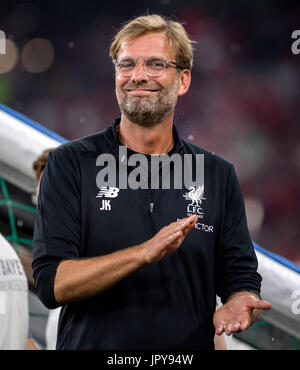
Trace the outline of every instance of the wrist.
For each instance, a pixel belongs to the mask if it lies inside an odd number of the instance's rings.
[[[140,244],[135,247],[136,249],[136,255],[138,262],[140,266],[141,267],[150,263],[148,260],[147,256],[147,252],[148,248],[147,242],[145,242]]]
[[[251,296],[255,298],[257,300],[261,300],[261,298],[258,294],[251,291],[244,290],[242,291],[238,291],[233,293],[228,297],[226,302],[228,302],[233,299],[239,296]]]

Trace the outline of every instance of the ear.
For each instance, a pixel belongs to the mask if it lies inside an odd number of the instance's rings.
[[[184,95],[188,91],[191,81],[191,71],[187,69],[184,69],[184,70],[180,72],[179,78],[178,91],[178,96]]]

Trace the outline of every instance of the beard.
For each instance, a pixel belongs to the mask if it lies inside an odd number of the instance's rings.
[[[117,93],[117,99],[121,111],[129,121],[144,127],[150,127],[161,123],[175,108],[178,97],[177,93],[178,81],[177,77],[173,85],[167,88],[163,88],[157,84],[153,87],[146,83],[136,84],[132,84],[129,82],[124,85],[122,89],[123,94]],[[125,90],[134,89],[137,88],[155,90],[159,90],[156,96],[152,97],[146,96],[130,96]]]

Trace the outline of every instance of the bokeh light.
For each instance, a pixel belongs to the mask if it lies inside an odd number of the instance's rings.
[[[0,54],[0,74],[4,74],[10,72],[16,65],[18,61],[19,56],[19,52],[17,47],[15,43],[11,40],[7,39],[5,40],[6,44],[6,53],[4,54]]]
[[[23,49],[22,54],[22,62],[24,67],[28,72],[35,73],[40,73],[46,71],[50,67],[54,60],[54,48],[50,41],[46,39],[42,38],[38,38],[30,40],[26,43]]]

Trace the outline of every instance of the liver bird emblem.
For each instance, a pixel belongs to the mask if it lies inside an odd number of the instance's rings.
[[[202,199],[204,191],[204,185],[203,185],[196,188],[192,186],[189,188],[189,192],[183,195],[186,199],[186,200],[190,200],[192,201],[191,205],[192,205],[200,206],[199,203],[202,204]]]

